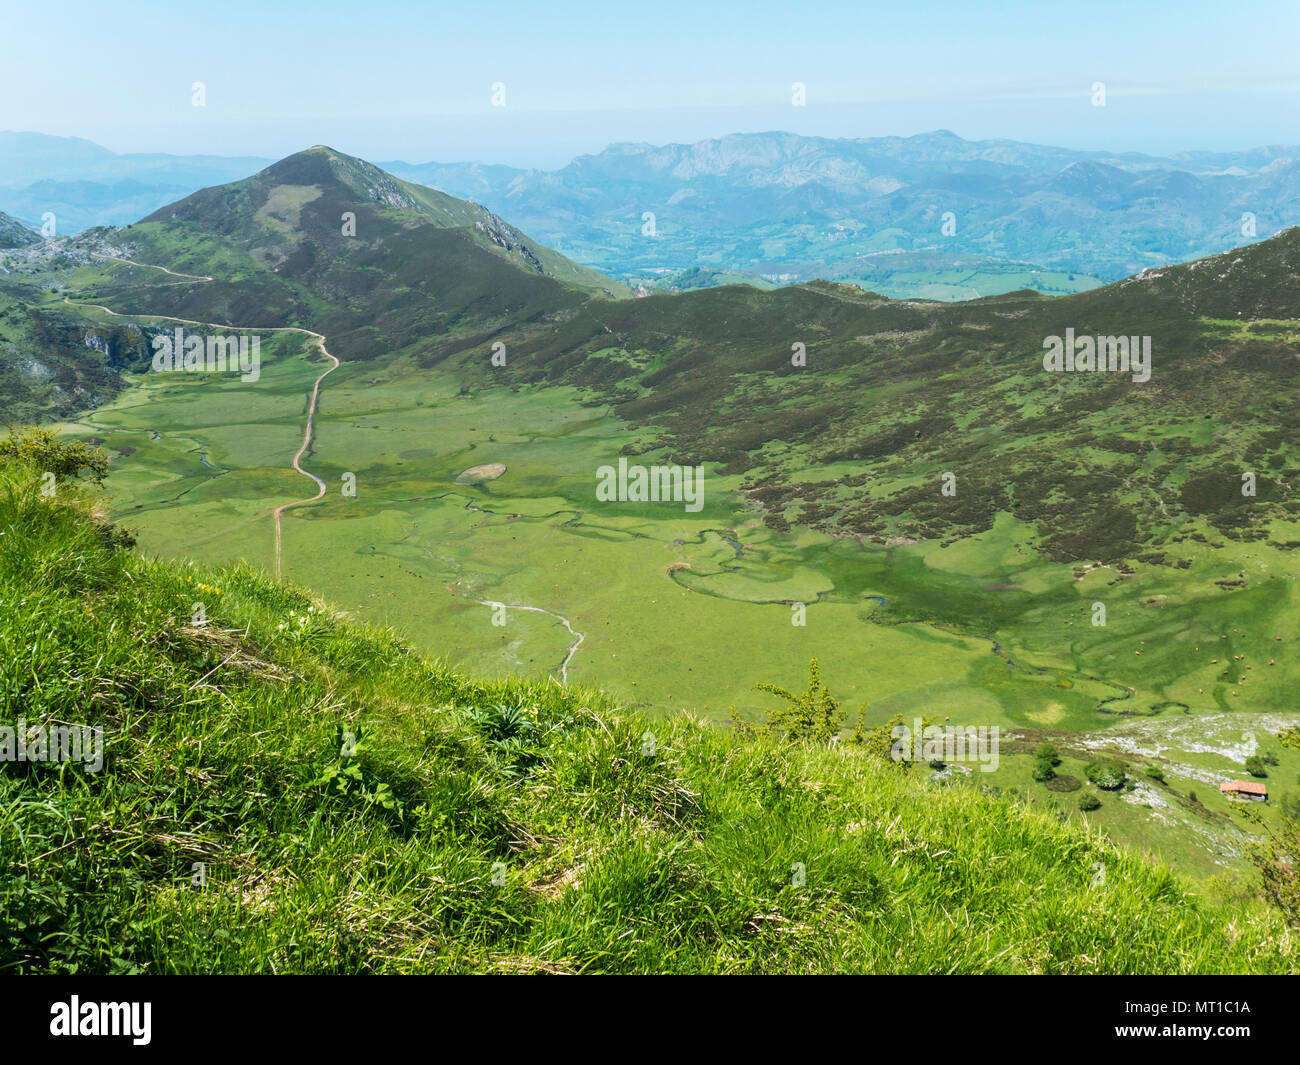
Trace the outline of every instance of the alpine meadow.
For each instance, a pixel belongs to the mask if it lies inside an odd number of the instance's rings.
[[[334,65],[310,94],[257,43],[264,97],[196,68],[165,87],[106,75],[104,103],[31,103],[24,131],[0,139],[0,583],[0,973],[69,976],[195,974],[1295,974],[1300,967],[1300,486],[1300,146],[1300,109],[1253,110],[1256,70],[1221,60],[1237,94],[1214,108],[1091,73],[1010,63],[1066,30],[1054,15],[1036,30],[926,0],[879,28],[899,48],[933,18],[958,20],[969,39],[913,90],[902,55],[882,60],[899,88],[883,95],[848,70],[753,74],[788,32],[797,68],[864,15],[835,4],[812,38],[766,8],[755,14],[753,49],[710,37],[717,100],[673,95],[707,90],[686,59],[738,11],[681,19],[682,57],[632,46],[599,107],[564,104],[579,75],[560,62],[636,19],[560,8],[551,24],[508,4],[500,75],[457,55],[436,76],[446,99],[425,114],[409,79],[414,43],[393,42],[389,61],[346,52],[341,15],[297,11],[296,40]],[[253,41],[273,17],[240,3],[228,12],[160,15],[165,31]],[[421,13],[381,0],[375,18],[415,18],[411,33],[493,34],[493,17]],[[1213,51],[1217,15],[1193,3],[1177,47]],[[63,996],[50,1037],[108,1034]],[[1105,19],[1154,41],[1161,16],[1106,3]],[[996,92],[971,65],[990,48],[1015,68]],[[1178,85],[1176,44],[1165,42],[1147,81]],[[1147,997],[1226,1000],[1173,985]],[[817,62],[847,64],[849,35]]]

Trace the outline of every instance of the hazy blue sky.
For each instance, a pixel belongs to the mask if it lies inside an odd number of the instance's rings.
[[[1160,152],[1300,142],[1300,0],[1184,0],[1180,3],[932,0],[706,3],[695,0],[660,0],[637,7],[600,0],[498,0],[445,4],[272,0],[75,2],[10,7],[0,41],[0,128],[84,136],[116,150],[279,156],[320,141],[374,159],[487,161],[551,167],[617,140],[690,141],[731,132],[776,129],[835,136],[903,135],[944,127],[966,137],[1003,137],[1077,147]],[[1088,94],[1095,81],[1107,83],[1107,107],[1092,107]],[[191,83],[206,83],[207,107],[191,106]],[[807,84],[807,107],[791,106],[793,82]],[[490,105],[495,82],[506,84],[506,107]]]

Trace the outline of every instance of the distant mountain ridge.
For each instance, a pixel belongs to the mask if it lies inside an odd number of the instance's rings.
[[[1270,146],[1235,152],[1185,152],[1165,157],[1077,150],[1004,140],[969,141],[944,130],[907,137],[835,139],[780,132],[735,134],[691,144],[616,143],[551,172],[478,162],[379,163],[389,173],[483,205],[570,258],[633,285],[675,287],[680,277],[752,278],[764,284],[786,284],[822,278],[853,282],[890,296],[960,299],[1026,288],[1054,294],[1083,290],[1142,270],[1220,252],[1300,223],[1300,147]],[[50,211],[63,235],[94,224],[128,224],[203,187],[229,183],[272,164],[268,159],[116,154],[85,140],[3,132],[0,137],[0,209],[31,224]]]
[[[1121,153],[1069,149],[1001,139],[968,141],[947,130],[906,137],[848,138],[810,137],[786,132],[740,133],[693,143],[655,145],[643,142],[615,142],[599,153],[580,156],[557,172],[478,163],[384,163],[385,168],[419,169],[476,184],[480,190],[506,191],[522,177],[539,180],[572,172],[628,177],[651,172],[668,173],[679,179],[746,173],[758,184],[801,184],[816,178],[902,175],[908,168],[936,163],[986,163],[1052,174],[1074,163],[1089,162],[1126,170],[1184,170],[1199,174],[1220,174],[1234,169],[1246,174],[1300,157],[1300,146],[1256,148],[1241,152],[1189,152],[1160,157],[1135,152]],[[779,177],[770,171],[782,167]]]
[[[119,154],[83,138],[51,136],[32,132],[0,131],[0,210],[33,224],[47,212],[54,212],[58,234],[69,234],[97,225],[116,225],[134,222],[154,210],[197,189],[242,178],[274,162],[260,157],[188,156],[159,153]]]
[[[1056,293],[1084,288],[1157,266],[1228,250],[1300,221],[1300,148],[1270,147],[1225,153],[1192,152],[1164,158],[1132,153],[1078,151],[1003,140],[967,141],[945,130],[916,136],[844,140],[774,133],[738,134],[692,144],[616,144],[553,172],[464,164],[385,164],[393,173],[484,202],[578,259],[628,281],[645,281],[697,266],[726,273],[751,273],[781,284],[824,277],[854,281],[891,296],[936,295],[900,263],[880,262],[882,253],[924,253],[932,275],[951,272],[952,294],[989,294],[1021,287]],[[654,238],[642,237],[645,214],[654,214]]]

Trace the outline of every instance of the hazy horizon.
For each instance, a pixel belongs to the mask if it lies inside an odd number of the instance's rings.
[[[73,0],[55,29],[38,17],[14,25],[0,46],[0,91],[8,102],[0,126],[89,139],[117,152],[282,156],[314,143],[331,143],[368,158],[491,162],[548,169],[614,142],[689,143],[730,133],[786,129],[797,134],[834,137],[904,136],[944,127],[969,140],[1002,138],[1074,149],[1125,152],[1223,151],[1300,141],[1300,86],[1288,59],[1300,48],[1300,24],[1286,3],[1250,0],[1226,10],[1208,3],[1181,4],[1176,14],[1109,1],[1090,5],[1082,27],[1077,9],[1052,10],[1020,0],[1004,5],[996,24],[976,9],[940,0],[919,0],[900,12],[891,6],[831,3],[812,18],[769,1],[748,4],[742,28],[727,10],[701,11],[675,0],[631,18],[581,0],[566,0],[540,15],[511,1],[483,11],[407,10],[389,0],[369,4],[364,20],[339,3],[289,4],[274,11],[243,0],[211,10],[145,2],[125,15]],[[128,55],[143,42],[162,48],[163,61],[142,65],[104,62],[104,55]],[[1106,85],[1106,106],[1093,106],[1095,84]],[[204,86],[203,106],[192,103],[195,83]]]
[[[1040,137],[990,132],[973,133],[954,122],[860,132],[796,128],[800,123],[724,127],[719,125],[716,132],[704,128],[709,122],[696,115],[690,124],[699,134],[595,137],[567,154],[556,149],[532,154],[516,143],[482,142],[482,150],[474,154],[471,142],[459,135],[447,136],[430,135],[405,152],[385,146],[400,142],[398,137],[385,138],[350,121],[338,121],[332,134],[319,129],[296,137],[282,133],[273,139],[275,147],[259,148],[266,140],[253,139],[246,147],[225,139],[211,145],[197,143],[185,149],[163,138],[131,140],[97,137],[81,132],[16,126],[0,129],[0,133],[30,134],[87,141],[121,155],[160,155],[279,159],[320,144],[375,162],[438,163],[476,163],[542,170],[558,170],[580,156],[596,155],[618,144],[646,144],[657,148],[693,144],[736,136],[789,135],[832,140],[865,140],[894,137],[904,139],[948,132],[967,142],[1002,141],[1075,151],[1162,158],[1199,152],[1230,153],[1273,147],[1300,145],[1300,128],[1291,136],[1244,136],[1230,142],[1182,142],[1173,137],[1154,143],[1150,137],[1118,138],[1112,142],[1100,136],[1070,139],[1045,130]],[[412,120],[436,123],[455,132],[459,124],[478,121],[477,116],[442,116],[438,119]],[[502,116],[501,122],[532,123],[535,115]],[[551,116],[555,122],[570,121],[581,124],[583,113]],[[445,145],[461,147],[439,150]]]

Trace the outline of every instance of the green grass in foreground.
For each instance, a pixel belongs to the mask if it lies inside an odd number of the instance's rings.
[[[613,712],[603,696],[546,682],[481,683],[418,656],[390,634],[343,621],[328,606],[240,564],[219,569],[148,560],[119,547],[67,483],[53,500],[40,497],[35,470],[0,467],[0,721],[102,725],[108,737],[105,767],[0,762],[0,971],[297,972],[1292,972],[1297,967],[1294,936],[1275,914],[1249,899],[1231,913],[1195,896],[1168,870],[1120,850],[1084,828],[960,783],[941,787],[855,751],[746,738],[682,715],[667,720]],[[203,602],[207,624],[194,624],[194,603]]]

